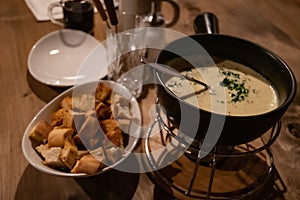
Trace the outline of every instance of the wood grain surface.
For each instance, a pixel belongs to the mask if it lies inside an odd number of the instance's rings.
[[[37,199],[132,199],[140,200],[163,199],[173,199],[152,182],[146,174],[127,173],[113,170],[103,175],[91,178],[81,179],[74,179],[50,176],[36,170],[25,160],[21,148],[21,142],[23,134],[28,124],[39,110],[50,100],[61,92],[65,88],[55,88],[44,85],[35,80],[29,73],[27,69],[27,60],[30,49],[38,39],[50,32],[61,28],[48,22],[37,22],[23,0],[11,0],[9,1],[0,1],[0,83],[1,87],[0,94],[0,137],[0,199],[6,200]],[[213,12],[218,16],[221,33],[246,39],[264,46],[277,54],[289,65],[298,80],[300,80],[300,0],[294,0],[200,0],[176,0],[180,5],[181,16],[178,22],[172,29],[188,34],[194,34],[192,25],[194,17],[203,12]],[[282,119],[282,130],[278,139],[272,147],[277,170],[288,190],[278,199],[296,200],[300,198],[300,139],[295,136],[300,136],[300,93],[298,92],[295,100]],[[140,101],[146,123],[148,110],[155,100],[155,95],[152,88]],[[95,13],[95,36],[100,42],[105,39],[104,25],[99,16]],[[166,17],[170,14],[165,7],[164,13]]]

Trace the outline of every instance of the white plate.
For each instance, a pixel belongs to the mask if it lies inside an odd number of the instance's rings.
[[[54,169],[42,164],[42,159],[34,149],[29,138],[30,133],[34,126],[41,120],[45,120],[50,122],[51,116],[60,106],[59,104],[63,98],[69,95],[76,94],[75,96],[82,93],[87,94],[91,94],[95,91],[95,87],[98,82],[90,82],[92,83],[87,83],[77,86],[71,88],[67,90],[55,98],[50,102],[42,109],[41,109],[28,125],[24,133],[22,140],[22,150],[25,157],[29,164],[38,170],[44,173],[53,175],[69,177],[79,177],[92,176],[82,173],[70,173],[64,172]],[[136,99],[131,97],[131,93],[127,89],[122,86],[111,81],[102,81],[108,86],[115,89],[115,91],[126,98],[126,99],[130,99],[131,107],[131,112],[132,116],[135,120],[135,123],[131,123],[129,131],[129,138],[128,143],[124,150],[125,153],[121,159],[111,165],[106,167],[98,172],[97,174],[103,173],[110,169],[115,168],[127,158],[134,149],[137,144],[139,139],[141,136],[141,114],[139,105]]]
[[[78,72],[80,69],[82,62],[86,60],[89,55],[100,43],[99,41],[90,35],[85,33],[81,31],[66,29],[62,29],[48,34],[40,39],[36,43],[32,48],[29,54],[28,61],[28,67],[29,71],[34,78],[43,83],[48,85],[57,86],[73,86],[79,78],[86,78],[82,76],[78,77]],[[100,69],[101,67],[102,60],[97,60]]]

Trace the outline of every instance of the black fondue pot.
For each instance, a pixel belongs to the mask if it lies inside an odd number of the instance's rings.
[[[236,145],[249,142],[261,136],[278,122],[293,100],[296,93],[296,81],[292,72],[285,62],[268,49],[248,41],[235,37],[219,34],[217,33],[218,29],[216,17],[211,13],[205,13],[195,18],[194,24],[197,34],[181,38],[170,43],[159,53],[156,62],[162,64],[167,65],[172,59],[196,55],[205,54],[200,49],[191,45],[193,42],[201,45],[204,49],[211,57],[224,58],[240,63],[253,69],[266,78],[274,86],[278,93],[278,98],[279,104],[277,108],[271,111],[266,113],[248,116],[229,116],[203,110],[186,102],[169,90],[165,84],[170,76],[157,72],[155,73],[158,80],[157,89],[157,94],[159,103],[165,110],[169,119],[175,127],[179,129],[182,133],[195,137],[199,141],[203,140],[209,134],[209,138],[216,140],[218,145]],[[180,72],[187,67],[178,65],[174,66],[169,66]],[[207,33],[201,33],[204,29]]]

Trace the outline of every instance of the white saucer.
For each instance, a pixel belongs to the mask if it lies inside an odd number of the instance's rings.
[[[66,86],[74,86],[78,79],[84,77],[78,77],[78,72],[83,61],[85,61],[91,52],[100,44],[99,41],[90,35],[80,31],[68,29],[63,29],[61,30],[55,31],[46,35],[37,41],[32,48],[29,54],[28,61],[28,67],[29,71],[34,78],[43,83],[48,85],[65,87]],[[98,65],[102,62],[98,60]]]

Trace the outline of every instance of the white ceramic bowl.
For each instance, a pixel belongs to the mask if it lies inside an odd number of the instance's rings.
[[[41,158],[32,146],[31,140],[29,138],[30,132],[35,125],[41,120],[50,121],[51,115],[53,113],[59,108],[59,104],[63,98],[69,95],[82,93],[92,94],[95,89],[97,82],[92,82],[90,83],[86,83],[81,85],[75,86],[67,90],[55,98],[39,111],[29,124],[25,131],[22,141],[22,150],[25,157],[29,164],[38,170],[47,174],[69,177],[81,177],[92,176],[82,173],[70,173],[57,170],[49,167],[43,164]],[[110,169],[114,168],[125,160],[133,150],[137,144],[140,137],[141,131],[141,120],[135,120],[135,123],[132,123],[130,127],[128,144],[125,148],[125,152],[122,158],[116,162],[111,165],[104,168],[97,173],[92,175],[99,174],[105,172]],[[108,86],[115,89],[118,93],[125,97],[125,98],[130,99],[131,107],[132,118],[141,119],[141,114],[139,105],[136,99],[131,97],[131,93],[127,89],[120,85],[112,81],[102,81]]]

